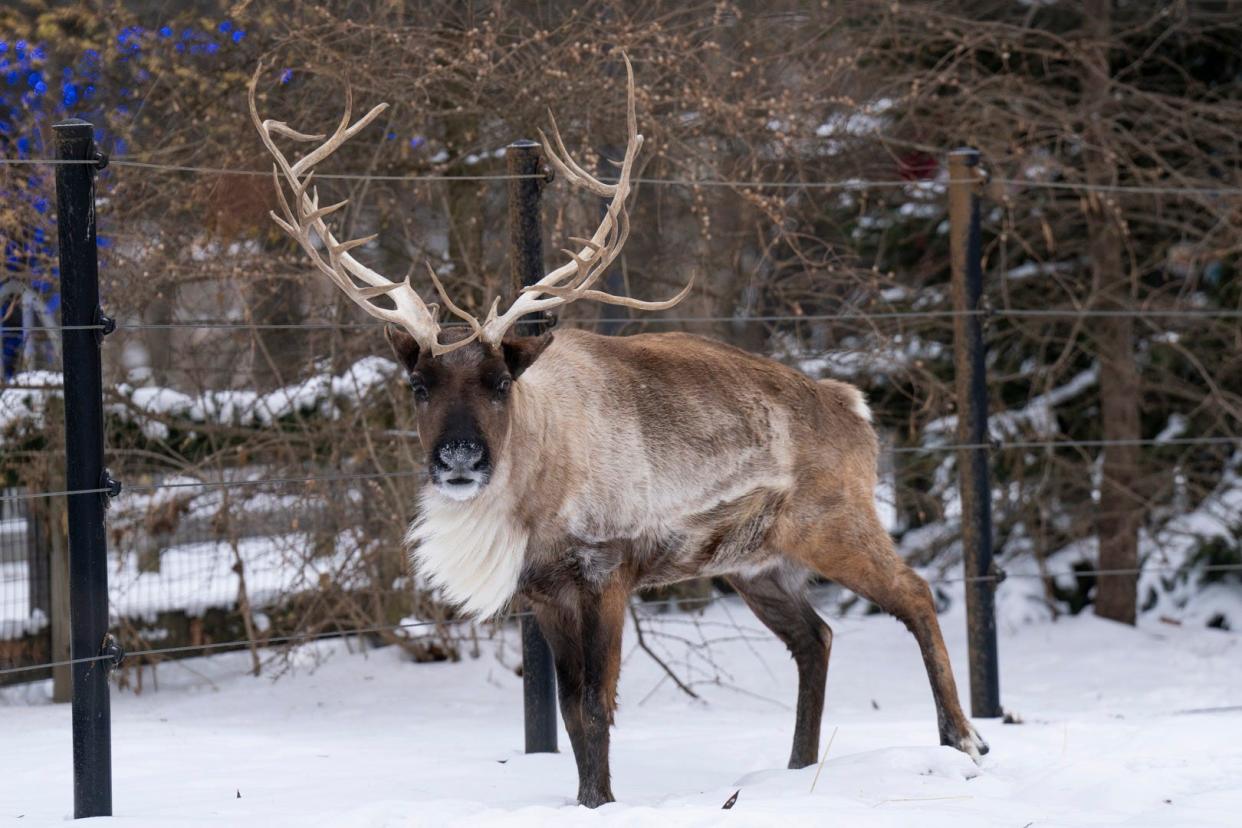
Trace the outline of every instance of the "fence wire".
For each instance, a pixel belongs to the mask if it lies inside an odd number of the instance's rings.
[[[958,183],[978,184],[980,179],[954,180],[894,179],[890,180],[846,179],[838,181],[809,181],[734,179],[698,179],[663,177],[631,178],[637,184],[695,187],[719,187],[780,189],[849,190],[942,186]],[[1219,187],[1197,187],[1151,184],[1099,184],[1086,182],[1044,181],[1021,179],[987,178],[991,183],[1007,186],[1085,192],[1215,196],[1242,195],[1242,187],[1223,185]],[[503,181],[529,179],[547,179],[548,175],[480,174],[422,174],[392,175],[372,173],[316,173],[318,179],[369,181],[445,182],[450,181]],[[108,159],[108,165],[162,172],[271,177],[273,171],[210,166],[165,164],[146,161],[127,156],[115,156]],[[0,165],[100,165],[94,160],[0,158]],[[604,178],[605,184],[613,180]]]
[[[531,611],[511,612],[491,622],[468,618],[408,622],[258,638],[175,646],[126,650],[122,659],[191,653],[207,653],[222,650],[235,650],[349,637],[418,628],[454,626],[473,623],[489,623],[504,624],[534,615]],[[1134,568],[1080,569],[1046,573],[997,573],[993,575],[925,578],[930,586],[980,582],[997,584],[1008,579],[1035,579],[1049,581],[1066,578],[1083,579],[1104,576],[1137,575],[1156,573],[1175,573],[1185,571],[1183,567],[1161,565]],[[639,600],[633,604],[639,610],[662,607],[677,606],[690,611],[697,611],[736,596],[732,593],[718,593],[702,598],[688,597],[652,600]],[[18,667],[0,669],[0,677],[79,664],[116,660],[115,654],[103,654]],[[1242,564],[1212,564],[1193,568],[1197,572],[1242,572]],[[825,597],[832,588],[826,583],[807,589],[808,598],[815,599]],[[831,620],[844,620],[845,616],[828,616]]]
[[[963,317],[1004,318],[1131,318],[1242,319],[1242,309],[1172,308],[1103,309],[1083,308],[1055,309],[1004,308],[971,310],[942,309],[899,311],[854,311],[820,314],[771,314],[747,316],[720,316],[706,315],[609,319],[608,323],[627,325],[720,323],[741,324],[763,324],[789,322],[839,322],[902,319],[939,319]],[[375,321],[348,322],[260,323],[205,319],[162,323],[117,323],[109,328],[114,331],[201,330],[290,331],[297,330],[381,330],[384,323]],[[23,330],[50,332],[81,330],[105,330],[104,325],[28,325]],[[442,327],[464,327],[464,323],[446,322]]]
[[[884,452],[896,454],[913,454],[970,450],[993,450],[1092,448],[1131,446],[1145,447],[1164,446],[1205,446],[1242,444],[1242,436],[1221,437],[1153,438],[1128,440],[1029,440],[894,447],[886,448]],[[314,483],[329,483],[349,481],[417,477],[423,475],[419,470],[369,473],[267,478],[226,481],[183,481],[153,484],[123,484],[119,494],[129,491],[152,491],[190,488],[209,489]],[[110,486],[84,489],[47,491],[0,495],[0,501],[18,501],[77,495],[115,492]]]

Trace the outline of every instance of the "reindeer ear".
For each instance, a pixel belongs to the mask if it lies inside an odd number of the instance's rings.
[[[502,343],[503,356],[507,367],[512,378],[517,379],[539,356],[553,340],[553,334],[549,332],[539,336],[505,339]]]
[[[400,363],[404,366],[407,371],[413,370],[418,360],[420,352],[420,346],[413,336],[403,329],[393,325],[385,325],[385,337],[391,346]]]

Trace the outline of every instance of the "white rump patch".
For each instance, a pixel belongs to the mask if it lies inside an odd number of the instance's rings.
[[[866,422],[871,422],[872,416],[871,410],[862,391],[855,386],[849,385],[847,387],[850,400],[850,409]]]
[[[469,501],[458,501],[447,498],[432,488],[425,488],[421,500],[421,517],[410,526],[404,538],[419,571],[467,614],[488,617],[502,610],[516,592],[529,536],[511,517],[504,498],[492,497],[488,491]]]

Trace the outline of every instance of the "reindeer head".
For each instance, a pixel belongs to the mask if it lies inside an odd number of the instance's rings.
[[[505,338],[498,347],[477,341],[438,356],[421,347],[415,338],[403,330],[390,325],[385,333],[407,374],[412,389],[420,439],[427,459],[428,480],[440,493],[453,500],[468,500],[480,492],[490,481],[494,465],[508,439],[515,383],[552,340],[552,335]]]
[[[666,310],[688,295],[692,280],[672,299],[660,302],[634,300],[593,289],[596,283],[619,254],[629,234],[628,202],[633,167],[644,138],[637,132],[634,75],[627,56],[627,146],[615,183],[605,183],[586,172],[569,154],[552,119],[552,141],[539,129],[545,155],[559,174],[575,185],[610,200],[596,232],[589,238],[569,237],[578,250],[562,250],[571,259],[522,291],[503,315],[498,313],[498,298],[483,321],[459,308],[449,296],[429,264],[428,276],[448,312],[467,323],[460,333],[441,331],[437,306],[424,303],[412,285],[413,267],[402,281],[393,282],[358,261],[350,251],[375,237],[338,241],[325,220],[349,202],[320,207],[317,188],[312,186],[313,168],[388,108],[381,103],[351,125],[352,95],[347,88],[344,115],[331,136],[303,134],[282,122],[260,119],[256,105],[257,70],[249,85],[250,116],[274,162],[273,175],[282,214],[272,213],[274,221],[300,244],[318,270],[368,313],[388,323],[387,336],[409,376],[413,389],[421,442],[427,454],[430,479],[440,492],[454,499],[469,500],[486,486],[507,440],[515,383],[550,342],[550,337],[506,338],[506,334],[521,317],[583,299],[647,310]],[[275,135],[319,145],[292,164],[274,142]],[[383,296],[386,305],[375,304]]]

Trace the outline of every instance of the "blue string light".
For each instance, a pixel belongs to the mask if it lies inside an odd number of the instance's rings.
[[[21,40],[0,40],[0,137],[5,154],[23,158],[44,157],[51,151],[41,143],[49,125],[75,116],[96,123],[96,142],[113,154],[125,154],[128,144],[104,126],[112,115],[127,121],[135,100],[141,99],[154,78],[143,64],[145,56],[180,54],[199,58],[218,54],[222,46],[241,43],[247,33],[228,20],[211,27],[175,29],[170,23],[151,30],[141,26],[125,26],[104,49],[84,49],[77,59],[63,60],[60,54],[50,63],[45,45]],[[55,313],[59,308],[59,269],[56,264],[54,210],[49,198],[52,187],[50,171],[32,166],[26,176],[8,179],[8,185],[0,191],[0,202],[25,212],[25,222],[8,228],[1,246],[0,282],[9,274],[21,275],[28,296],[36,297],[44,312]],[[11,377],[25,346],[27,331],[7,327],[2,334],[0,377]],[[101,251],[113,250],[115,241],[107,232],[99,232],[96,240]],[[110,190],[112,179],[106,171],[99,176],[99,188],[104,194]],[[281,74],[281,84],[293,80],[293,71],[287,67]],[[114,78],[123,82],[111,87]]]

